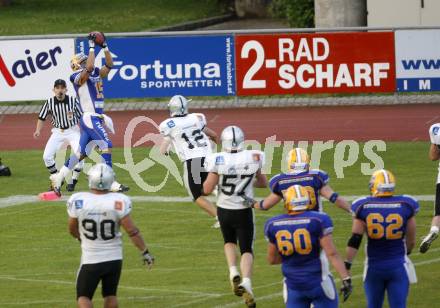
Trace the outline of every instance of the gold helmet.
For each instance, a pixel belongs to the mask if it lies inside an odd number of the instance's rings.
[[[285,207],[289,213],[308,210],[312,206],[310,197],[308,192],[306,188],[300,185],[293,185],[286,190],[284,194],[285,203]]]
[[[79,53],[74,55],[71,60],[70,63],[72,70],[76,71],[77,70],[81,69],[87,60],[89,58],[82,52]]]
[[[370,191],[372,196],[378,197],[391,196],[394,194],[395,186],[396,181],[394,175],[390,171],[383,169],[374,172],[371,177],[369,184]]]
[[[301,148],[296,148],[291,150],[288,154],[288,171],[291,173],[300,173],[308,170],[309,168],[310,160],[309,156],[305,150]]]

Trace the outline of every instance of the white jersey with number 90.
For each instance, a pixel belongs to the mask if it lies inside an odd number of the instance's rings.
[[[174,148],[180,160],[185,161],[194,158],[205,157],[211,153],[212,151],[209,139],[203,130],[206,125],[206,119],[204,115],[199,113],[193,113],[183,116],[170,118],[162,122],[159,127],[161,134],[165,137],[170,137]]]
[[[72,195],[67,203],[67,209],[69,217],[78,219],[79,230],[82,250],[81,264],[92,264],[116,260],[122,260],[122,242],[120,228],[120,220],[131,212],[131,202],[129,198],[123,194],[118,193],[95,194],[88,192],[80,192]]]

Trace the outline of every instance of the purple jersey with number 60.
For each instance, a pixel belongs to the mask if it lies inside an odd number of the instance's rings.
[[[286,284],[289,289],[302,290],[310,290],[319,286],[324,277],[327,277],[330,273],[327,259],[323,251],[321,251],[320,240],[323,236],[333,233],[333,225],[329,216],[325,213],[313,211],[308,211],[293,215],[284,214],[274,217],[268,220],[265,225],[265,237],[271,243],[275,244],[282,258],[282,270],[283,274],[286,279]]]

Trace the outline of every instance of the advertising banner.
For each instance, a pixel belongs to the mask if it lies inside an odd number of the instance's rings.
[[[239,35],[235,38],[237,95],[311,94],[318,93],[351,93],[374,92],[395,92],[395,72],[394,39],[393,32],[360,32],[355,33],[284,34],[268,35]]]
[[[396,56],[396,66],[397,92],[413,92],[440,91],[440,30],[433,30],[399,30],[395,32]]]
[[[56,79],[64,79],[68,84],[69,93],[73,95],[73,87],[69,84],[68,80],[71,73],[70,60],[74,53],[74,39],[41,39],[39,40],[22,40],[0,41],[0,101],[44,100],[53,95],[53,84]]]
[[[104,83],[104,95],[109,98],[165,97],[169,97],[178,94],[189,96],[224,96],[235,95],[234,64],[234,49],[232,36],[218,35],[220,36],[159,37],[109,38],[108,43],[113,57],[114,65]],[[78,40],[76,44],[77,52],[82,51],[88,54],[88,44],[86,40]],[[95,66],[101,67],[104,63],[104,51],[97,49]]]

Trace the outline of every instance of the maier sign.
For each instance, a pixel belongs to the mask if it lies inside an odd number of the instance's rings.
[[[236,37],[236,77],[238,95],[255,95],[332,93],[395,92],[395,71],[394,36],[392,32],[360,33],[287,34],[267,35],[240,35]]]

